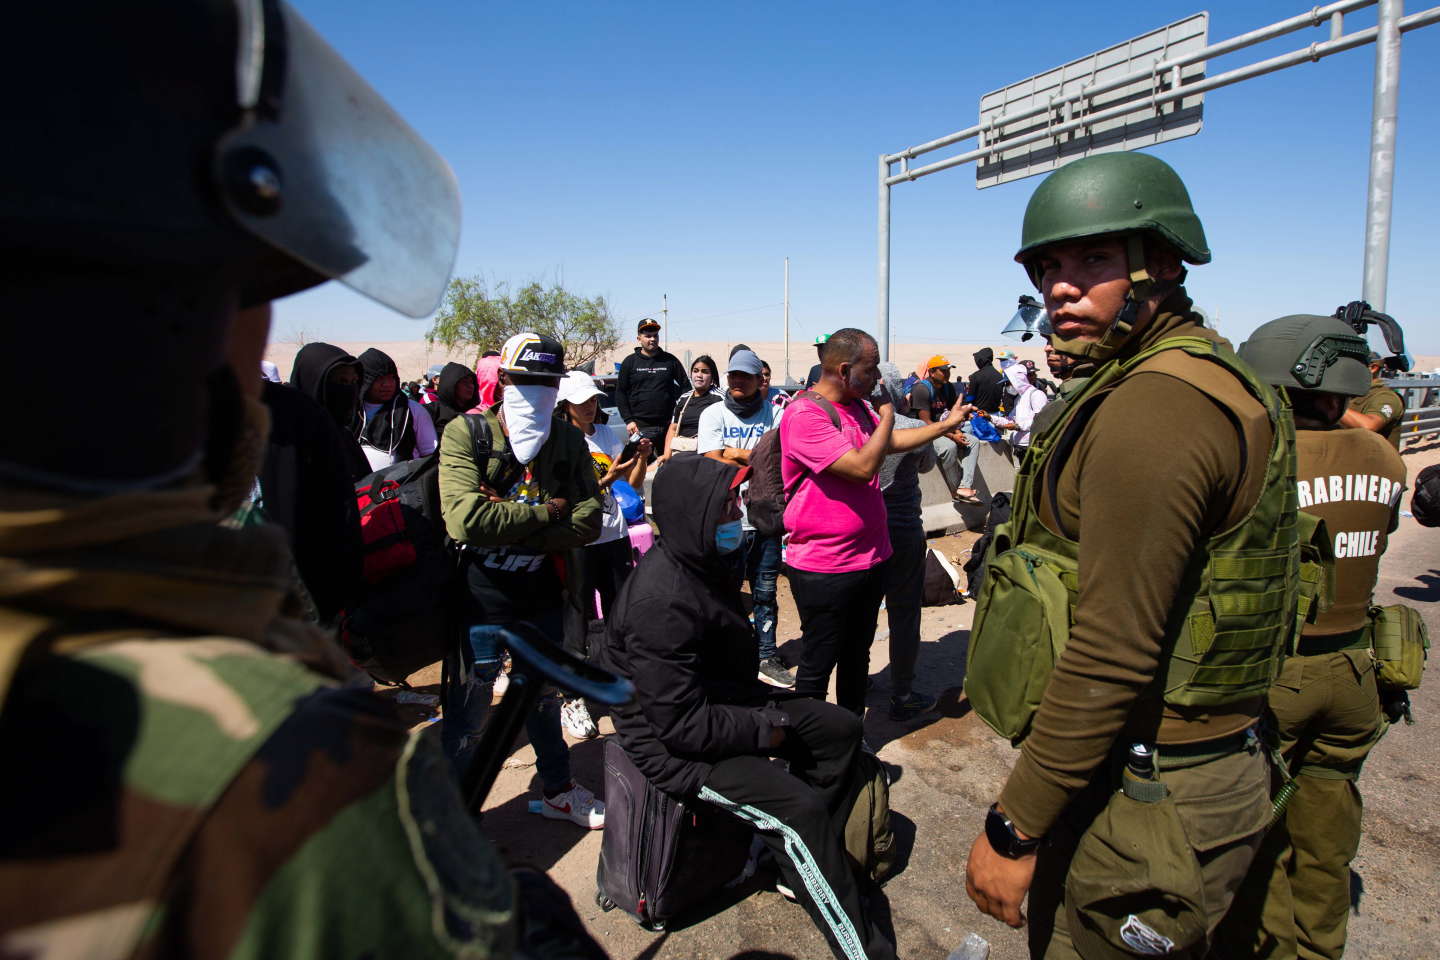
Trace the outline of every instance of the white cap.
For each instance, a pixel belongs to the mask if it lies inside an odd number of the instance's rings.
[[[573,405],[579,405],[593,397],[603,395],[603,391],[596,386],[593,377],[589,374],[579,370],[573,370],[566,373],[560,381],[557,400],[567,402]]]
[[[268,360],[261,360],[261,372],[262,378],[278,384],[282,382],[278,367],[276,364]]]

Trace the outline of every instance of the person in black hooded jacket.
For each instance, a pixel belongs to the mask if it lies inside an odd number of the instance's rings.
[[[741,545],[740,510],[736,494],[749,471],[704,457],[674,459],[657,475],[653,489],[654,515],[662,533],[656,548],[646,554],[619,593],[603,658],[608,667],[633,681],[637,695],[612,713],[617,736],[639,770],[658,788],[681,799],[707,801],[753,824],[774,856],[786,883],[795,891],[838,958],[893,958],[895,948],[869,919],[861,897],[862,879],[855,874],[836,826],[845,803],[853,796],[853,773],[863,731],[858,717],[836,705],[810,698],[780,699],[756,678],[757,641],[742,606],[738,580],[727,554]],[[789,761],[789,773],[771,762],[777,756]]]
[[[302,346],[295,356],[289,382],[289,386],[308,396],[322,407],[344,435],[341,447],[346,469],[353,483],[373,472],[355,437],[359,416],[362,369],[358,360],[337,346],[321,342],[311,342]]]
[[[376,348],[369,348],[358,357],[362,370],[361,395],[361,421],[357,428],[357,438],[372,470],[378,470],[398,462],[428,455],[437,449],[437,437],[433,421],[422,405],[409,399],[400,391],[397,366],[389,356]]]
[[[986,346],[972,355],[976,366],[976,371],[969,379],[966,389],[966,401],[972,405],[975,411],[970,417],[999,413],[1001,407],[1006,380],[1003,374],[993,366],[993,350]],[[982,443],[974,438],[971,429],[971,422],[968,417],[961,431],[970,439],[962,465],[961,485],[953,492],[956,497],[965,502],[979,502],[975,485],[975,475]]]
[[[445,365],[439,376],[435,401],[425,406],[434,423],[436,436],[441,436],[449,422],[477,405],[478,399],[478,382],[475,372],[462,364],[451,362]]]

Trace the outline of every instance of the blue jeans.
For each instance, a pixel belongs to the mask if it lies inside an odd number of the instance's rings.
[[[462,778],[476,749],[491,703],[494,682],[503,668],[504,644],[493,624],[470,624],[459,658],[459,669],[447,671],[443,700],[445,712],[441,733],[442,747],[451,761],[457,777]],[[560,701],[555,690],[547,688],[541,695],[535,709],[526,718],[526,733],[537,755],[537,769],[545,796],[552,796],[566,790],[571,782],[570,759],[560,724]],[[525,617],[557,644],[563,640],[560,610],[556,609]]]
[[[737,572],[740,578],[749,582],[752,597],[754,626],[758,647],[758,658],[762,661],[776,655],[777,585],[780,562],[780,538],[763,536],[753,530],[745,530],[741,549],[735,552]]]
[[[982,442],[974,437],[970,422],[967,420],[962,427],[962,431],[969,439],[969,445],[966,450],[962,466],[962,475],[960,486],[964,488],[975,489],[975,474]]]

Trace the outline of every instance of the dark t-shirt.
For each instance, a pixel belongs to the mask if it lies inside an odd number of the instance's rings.
[[[967,389],[973,396],[972,403],[978,408],[992,414],[1000,411],[1003,395],[1003,388],[1006,381],[1001,373],[990,364],[971,375]]]
[[[698,426],[701,413],[709,406],[722,400],[722,396],[712,393],[708,393],[700,397],[695,397],[692,390],[677,400],[670,422],[678,424],[677,436],[688,437],[696,437],[698,433]]]
[[[934,382],[922,380],[915,383],[911,391],[911,407],[913,411],[929,409],[931,422],[939,422],[945,414],[954,404],[957,397],[955,385],[948,381],[941,384],[937,392]]]

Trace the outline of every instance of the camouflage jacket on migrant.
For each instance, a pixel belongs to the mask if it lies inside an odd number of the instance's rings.
[[[53,495],[6,494],[12,508],[0,514],[0,738],[6,781],[0,847],[0,956],[187,957],[201,958],[509,956],[513,939],[511,883],[496,856],[465,814],[441,754],[427,739],[411,734],[380,697],[334,683],[347,669],[336,647],[320,634],[279,614],[286,592],[287,556],[276,528],[224,529],[206,509],[207,490],[189,490],[67,502]]]

